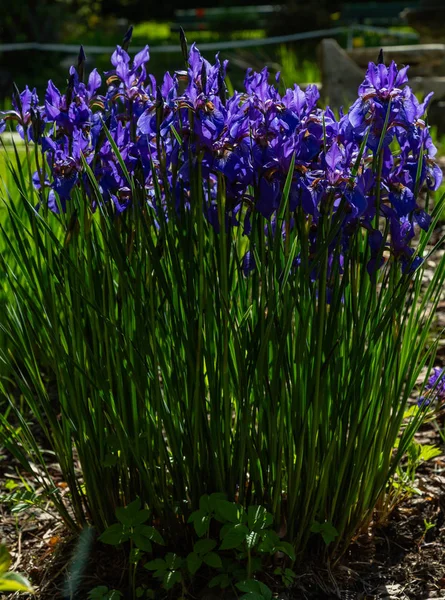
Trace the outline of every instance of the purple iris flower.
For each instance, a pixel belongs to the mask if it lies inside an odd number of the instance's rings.
[[[330,108],[318,109],[319,92],[314,85],[302,90],[296,85],[280,94],[277,78],[270,82],[268,69],[247,72],[243,88],[228,97],[225,82],[227,63],[217,56],[210,63],[193,44],[189,52],[187,70],[165,75],[160,86],[147,72],[148,46],[131,59],[125,47],[118,46],[111,59],[113,69],[106,74],[106,91],[101,95],[102,78],[94,69],[84,84],[83,72],[71,67],[68,86],[64,94],[50,80],[46,90],[44,105],[40,106],[34,89],[14,94],[13,109],[0,114],[0,132],[6,128],[6,120],[17,120],[19,132],[39,144],[49,168],[32,179],[53,210],[63,210],[79,185],[92,195],[83,160],[90,165],[103,199],[119,215],[131,207],[133,184],[144,193],[146,205],[153,214],[156,228],[162,218],[171,218],[171,201],[179,218],[196,202],[196,173],[200,163],[204,216],[217,234],[220,230],[219,185],[224,184],[226,228],[242,226],[244,236],[251,236],[252,216],[256,213],[266,220],[265,235],[286,235],[298,222],[294,211],[301,213],[308,227],[310,257],[315,256],[320,243],[319,221],[322,214],[339,215],[339,230],[329,249],[329,276],[342,273],[342,264],[333,256],[346,252],[356,231],[367,230],[371,257],[367,268],[373,276],[383,264],[382,250],[388,251],[404,272],[411,272],[423,262],[411,247],[417,226],[426,230],[431,226],[431,218],[417,203],[417,195],[423,186],[436,191],[442,180],[442,171],[435,161],[436,150],[424,118],[431,96],[419,103],[407,84],[407,68],[370,64],[354,104],[337,117]],[[291,164],[289,199],[290,218],[283,229],[277,218]],[[389,226],[390,236],[385,240],[375,224],[377,209],[380,222]],[[249,273],[255,261],[249,252],[243,260],[243,272]],[[381,150],[380,170],[377,174],[375,152]],[[361,145],[365,135],[368,140],[363,152]],[[314,264],[313,279],[320,276]]]
[[[35,88],[31,91],[27,85],[24,91],[19,94],[15,93],[12,98],[13,109],[6,111],[0,111],[0,133],[6,129],[6,121],[17,121],[16,130],[24,140],[25,138],[25,133],[30,140],[34,141],[32,122],[32,117],[33,111],[39,118],[42,113],[41,107],[37,106],[39,101]],[[43,131],[43,119],[41,119],[40,133]]]
[[[426,393],[418,399],[418,406],[428,406],[432,401],[443,402],[445,399],[445,369],[435,366],[432,372],[425,387]]]

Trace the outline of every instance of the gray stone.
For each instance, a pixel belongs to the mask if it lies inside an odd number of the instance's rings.
[[[322,94],[325,101],[333,108],[348,107],[357,97],[357,93],[358,87],[364,78],[364,72],[348,55],[339,45],[334,39],[324,39],[320,45],[320,57],[322,77]]]
[[[418,93],[425,95],[432,91],[434,94],[434,101],[441,100],[445,98],[445,77],[415,77],[409,79],[409,84],[412,88],[414,92]]]
[[[417,76],[445,75],[445,44],[434,43],[430,44],[407,45],[397,46],[383,46],[385,64],[389,65],[393,59],[397,65],[411,65],[408,74],[410,78]],[[379,47],[369,47],[365,48],[355,48],[347,51],[348,56],[362,69],[366,69],[369,62],[376,62],[380,49]]]

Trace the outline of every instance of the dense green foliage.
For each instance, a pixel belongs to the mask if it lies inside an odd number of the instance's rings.
[[[106,204],[94,214],[79,189],[63,215],[35,211],[36,197],[27,182],[27,171],[10,164],[14,182],[3,190],[1,270],[2,291],[2,392],[13,412],[2,420],[1,441],[40,482],[70,528],[77,529],[90,521],[103,530],[114,522],[115,509],[139,496],[160,523],[167,543],[197,506],[203,493],[223,492],[243,505],[262,504],[273,514],[276,523],[285,523],[286,536],[301,557],[311,538],[317,541],[324,525],[337,533],[329,549],[342,552],[359,529],[370,520],[375,505],[410,442],[421,417],[419,412],[407,425],[403,421],[409,395],[425,362],[432,363],[434,347],[428,348],[429,327],[445,276],[445,264],[440,263],[429,286],[422,288],[423,266],[407,276],[389,259],[375,283],[366,272],[367,238],[360,230],[345,257],[343,274],[334,268],[332,294],[327,305],[325,280],[312,281],[307,260],[292,270],[293,259],[307,247],[309,232],[303,215],[296,211],[296,226],[287,237],[264,237],[262,215],[254,215],[252,239],[257,267],[246,279],[240,266],[245,243],[239,229],[217,235],[197,207],[178,219],[163,220],[157,230],[149,213],[136,202],[128,212],[110,220]],[[71,494],[63,498],[53,482],[46,462],[46,449],[55,452]],[[321,216],[325,241],[316,260],[326,265],[328,243],[338,224],[326,214]],[[100,199],[99,189],[85,162],[93,192]],[[430,234],[422,233],[418,253],[424,252]],[[28,409],[39,425],[40,435],[28,420]],[[224,186],[219,186],[218,205],[224,207]],[[289,218],[285,203],[279,219]],[[435,223],[441,212],[440,203],[433,214]],[[40,464],[39,475],[28,461]],[[197,194],[200,170],[195,171]]]

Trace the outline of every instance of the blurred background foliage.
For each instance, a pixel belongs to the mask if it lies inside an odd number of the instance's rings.
[[[217,42],[222,40],[258,38],[339,26],[350,4],[336,0],[277,0],[180,0],[167,0],[156,3],[137,0],[13,0],[0,0],[0,44],[27,42],[78,44],[101,46],[113,46],[120,41],[129,24],[134,24],[133,48],[177,43],[179,23],[184,25],[190,42]],[[20,50],[5,53],[0,51],[0,103],[10,97],[13,81],[21,88],[26,84],[35,85],[41,93],[47,80],[51,78],[62,88],[66,81],[68,67],[75,62],[75,54]],[[239,50],[223,53],[223,57],[231,60],[229,75],[237,86],[241,84],[246,66],[268,65],[299,77],[294,80],[305,83],[318,80],[316,49],[319,39],[288,45],[284,49],[279,45],[253,47],[246,51]],[[209,9],[248,6],[275,5],[280,8],[260,21],[247,10],[243,18],[213,19],[210,26],[193,23],[193,16],[182,23],[178,16],[177,10],[196,9],[197,15]],[[153,73],[159,76],[166,70],[181,67],[180,54],[163,53],[153,56],[150,66]],[[372,3],[375,12],[390,10],[387,2],[368,3],[358,0],[353,3],[353,18],[358,22]],[[109,69],[109,52],[102,55],[89,55],[87,68],[97,67],[101,70]],[[362,44],[369,45],[382,43],[381,36],[370,35]],[[347,37],[336,37],[341,45],[346,46]],[[407,0],[407,6],[417,5],[420,0]]]

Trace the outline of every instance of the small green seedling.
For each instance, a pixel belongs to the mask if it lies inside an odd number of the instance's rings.
[[[131,540],[137,548],[145,552],[152,552],[152,542],[156,543],[160,545],[166,545],[160,533],[153,527],[145,525],[150,516],[149,510],[145,509],[141,509],[141,502],[139,498],[124,508],[117,508],[115,514],[119,522],[108,527],[99,538],[104,544],[117,545]]]
[[[338,535],[338,532],[334,526],[330,522],[320,523],[316,520],[311,527],[311,532],[321,534],[326,546],[328,546],[335,540]]]
[[[167,553],[164,559],[156,559],[147,563],[145,566],[146,570],[154,571],[154,576],[161,581],[165,589],[168,590],[172,589],[175,585],[183,581],[181,569],[184,562],[182,558],[173,553]]]

